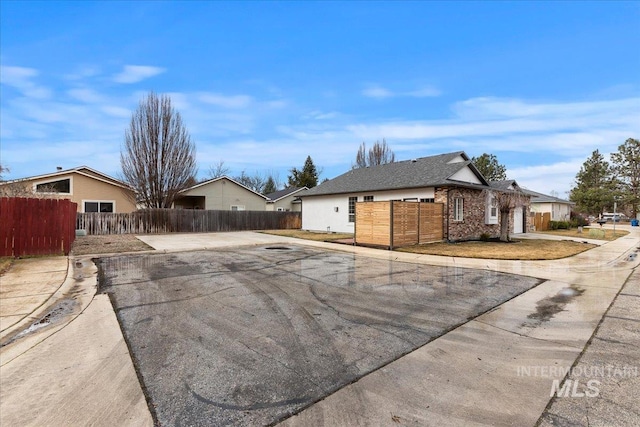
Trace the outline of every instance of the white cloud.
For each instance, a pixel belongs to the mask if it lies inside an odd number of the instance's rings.
[[[408,96],[421,98],[424,97],[437,97],[441,95],[442,93],[440,90],[434,87],[427,86],[414,91],[406,92],[405,95]]]
[[[75,88],[68,91],[67,94],[74,99],[87,103],[96,103],[104,101],[104,97],[95,91],[91,89],[87,88]]]
[[[51,90],[43,86],[35,84],[32,80],[40,74],[36,69],[23,67],[11,66],[0,66],[0,83],[17,89],[25,96],[29,98],[42,99],[48,99],[51,95]]]
[[[389,90],[384,88],[380,86],[371,86],[362,90],[362,94],[367,97],[379,99],[383,99],[393,97],[396,95]]]
[[[395,92],[379,85],[370,85],[362,91],[363,96],[379,99],[383,99],[395,97],[412,97],[416,98],[433,97],[438,97],[443,93],[438,89],[431,86],[424,86],[418,89],[409,91],[401,91]]]
[[[234,95],[228,96],[217,93],[201,93],[198,97],[200,101],[210,105],[214,105],[219,107],[231,109],[235,109],[244,108],[248,106],[253,102],[253,97],[246,95]]]
[[[143,80],[160,74],[165,72],[167,70],[164,68],[152,66],[129,65],[125,65],[123,71],[113,77],[113,81],[120,83],[130,84],[131,83],[136,83]]]

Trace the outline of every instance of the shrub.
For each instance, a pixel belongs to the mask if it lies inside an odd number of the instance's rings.
[[[491,237],[490,234],[489,234],[485,232],[480,235],[480,240],[485,242],[490,240]]]
[[[549,228],[552,230],[565,229],[569,229],[570,227],[570,223],[566,221],[550,221],[549,224]]]
[[[570,223],[571,227],[589,226],[589,221],[583,216],[574,212],[571,212],[570,217]]]

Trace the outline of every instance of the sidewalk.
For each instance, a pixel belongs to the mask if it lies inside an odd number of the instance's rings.
[[[633,256],[640,244],[640,232],[633,230],[629,235],[568,259],[553,261],[511,261],[467,259],[412,254],[278,237],[268,241],[311,246],[357,254],[377,259],[505,272],[542,278],[545,282],[344,388],[285,421],[285,425],[535,425],[550,400],[550,390],[553,379],[563,379],[561,374],[541,377],[519,375],[519,370],[528,367],[571,367],[581,354],[597,328],[610,305],[640,260]],[[96,268],[88,257],[75,259],[69,266],[62,287],[53,284],[31,293],[48,276],[34,268],[20,274],[22,294],[6,294],[28,304],[37,295],[30,307],[37,307],[34,314],[27,313],[31,308],[5,310],[4,299],[0,299],[4,319],[0,355],[0,425],[154,425],[108,296],[96,294]],[[637,284],[620,294],[634,296],[617,299],[608,314],[637,319],[637,310],[628,298],[637,298]],[[50,324],[10,343],[11,334],[47,315],[52,309],[57,310]],[[640,365],[636,348],[624,342],[638,338],[632,334],[616,336],[624,345],[615,348],[625,356],[628,364]],[[173,247],[180,247],[181,240],[193,250],[193,237],[173,235]],[[558,399],[549,411],[554,416],[574,410],[561,407]],[[62,268],[49,267],[44,273],[61,274]],[[202,235],[199,244],[215,246]],[[612,334],[603,326],[599,332]],[[630,390],[638,390],[636,381]],[[48,303],[38,305],[43,297]]]
[[[3,291],[0,295],[3,321],[9,326],[3,326],[0,354],[0,425],[14,426],[129,425],[154,425],[110,301],[106,295],[95,296],[97,270],[90,259],[77,259],[67,265],[67,257],[19,259],[0,280]],[[26,329],[32,332],[22,335],[15,335]]]

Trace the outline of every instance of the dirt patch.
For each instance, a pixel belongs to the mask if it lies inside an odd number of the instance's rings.
[[[121,235],[102,235],[80,236],[76,238],[72,247],[72,255],[78,255],[100,254],[109,253],[120,253],[152,250],[154,249],[130,234],[123,234]]]
[[[525,239],[511,243],[487,241],[476,241],[453,243],[436,243],[412,246],[397,249],[398,251],[422,254],[472,258],[516,260],[548,260],[559,259],[575,255],[595,247],[596,245],[572,241],[558,241],[530,239]]]
[[[261,233],[276,235],[280,236],[297,238],[316,241],[326,241],[330,242],[338,240],[343,239],[353,238],[353,234],[347,233],[334,233],[316,232],[300,230],[266,230]]]

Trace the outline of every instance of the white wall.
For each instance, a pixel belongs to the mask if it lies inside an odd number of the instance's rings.
[[[531,203],[531,211],[538,213],[545,213],[547,212],[551,214],[551,220],[556,221],[565,221],[570,219],[570,213],[571,209],[570,205],[563,203]]]
[[[474,183],[477,184],[481,184],[480,180],[473,172],[470,168],[467,167],[460,170],[450,177],[448,178],[452,180]]]
[[[363,201],[364,196],[374,195],[374,201],[401,200],[414,198],[418,199],[425,198],[434,198],[434,189],[431,187],[422,189],[406,190],[394,190],[388,191],[356,193],[336,195],[302,197],[302,230],[324,231],[354,233],[354,223],[349,223],[348,201],[349,197],[358,197],[358,201]]]

